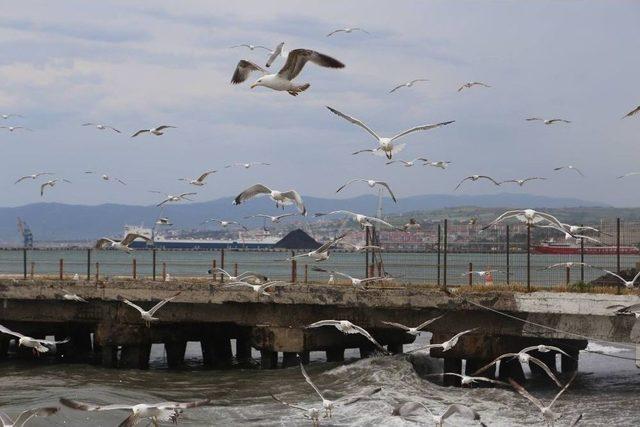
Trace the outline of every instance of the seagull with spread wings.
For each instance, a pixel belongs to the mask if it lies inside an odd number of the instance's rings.
[[[449,161],[430,161],[423,164],[426,166],[430,166],[440,168],[444,170],[445,169],[446,169],[451,162]]]
[[[241,167],[245,169],[249,169],[253,166],[260,165],[265,165],[269,167],[270,163],[264,162],[260,162],[254,161],[256,162],[238,163],[236,163],[225,166],[225,168],[237,167]]]
[[[246,81],[252,71],[259,71],[265,74],[254,82],[251,86],[252,89],[259,86],[266,87],[278,91],[286,91],[291,95],[296,96],[310,87],[309,83],[298,85],[292,81],[299,75],[307,62],[311,62],[322,67],[333,68],[345,68],[343,63],[327,55],[308,49],[295,49],[289,52],[285,64],[277,74],[266,74],[266,70],[255,63],[245,60],[240,60],[237,65],[231,80],[231,84],[238,84]]]
[[[75,293],[69,291],[63,288],[61,289],[64,293],[62,296],[63,299],[69,301],[80,302],[87,303],[88,301]]]
[[[362,279],[357,278],[347,274],[338,271],[332,270],[327,270],[317,267],[313,267],[312,271],[328,273],[331,275],[329,276],[338,275],[344,277],[350,281],[351,285],[358,289],[363,290],[367,290],[366,285],[368,283],[376,281],[384,281],[393,280],[389,277],[383,277],[385,276],[377,277],[370,277]]]
[[[395,163],[401,163],[406,167],[410,167],[414,166],[417,161],[421,161],[425,163],[422,164],[425,165],[429,162],[429,160],[425,158],[420,157],[418,158],[414,158],[414,159],[410,161],[404,160],[392,160],[385,163],[388,165]]]
[[[13,336],[18,339],[18,347],[22,346],[25,347],[32,348],[34,353],[45,353],[49,351],[48,345],[49,346],[66,343],[70,341],[68,338],[62,341],[55,341],[40,339],[33,338],[11,330],[7,328],[0,324],[0,333],[2,333]]]
[[[270,67],[277,58],[280,57],[284,59],[286,61],[288,57],[289,53],[289,51],[284,49],[284,42],[282,42],[277,45],[275,49],[271,51],[267,61],[266,63],[266,67]]]
[[[559,397],[565,392],[575,379],[577,375],[577,370],[567,383],[557,394],[549,404],[545,406],[540,400],[533,396],[523,387],[511,378],[509,378],[509,382],[517,392],[531,402],[539,409],[547,424],[551,426],[561,417],[561,415],[553,411],[552,407]]]
[[[368,250],[376,250],[380,251],[385,249],[384,248],[380,246],[374,245],[360,245],[349,243],[343,243],[342,245],[350,248],[355,252],[362,252]]]
[[[640,172],[630,172],[623,175],[617,177],[617,179],[620,179],[632,176],[640,175]]]
[[[305,327],[308,328],[314,328],[328,326],[333,326],[341,332],[345,334],[359,334],[363,336],[371,342],[380,350],[387,355],[389,353],[383,348],[381,344],[377,342],[371,334],[363,328],[354,324],[347,320],[322,320],[313,323]]]
[[[460,92],[465,89],[467,89],[471,88],[475,86],[479,86],[487,88],[490,88],[491,86],[479,81],[471,81],[473,82],[468,82],[463,84],[459,87],[457,91]]]
[[[56,407],[41,407],[26,410],[19,414],[15,421],[10,418],[6,413],[0,411],[0,427],[22,427],[26,425],[28,421],[35,417],[47,417],[56,414],[60,408]]]
[[[457,373],[453,372],[443,372],[445,373],[429,374],[429,376],[437,376],[441,377],[448,376],[454,376],[460,378],[460,382],[462,386],[470,386],[482,382],[505,386],[509,386],[509,384],[502,381],[480,376],[471,376]]]
[[[279,398],[273,394],[270,396],[276,401],[280,403],[285,406],[305,412],[304,417],[312,421],[312,427],[318,427],[320,424],[320,413],[321,411],[317,408],[308,408],[286,402]]]
[[[572,122],[564,119],[558,118],[547,119],[535,117],[524,119],[527,121],[540,121],[544,123],[546,125],[550,125],[560,123],[570,123]]]
[[[226,228],[230,225],[236,225],[244,229],[244,230],[248,230],[249,229],[245,226],[236,221],[223,220],[215,218],[211,218],[204,221],[203,224],[206,224],[210,222],[215,222],[219,224],[222,228]]]
[[[234,199],[233,204],[238,205],[257,196],[264,195],[268,195],[276,204],[276,208],[282,206],[283,210],[285,205],[295,204],[301,214],[306,216],[307,212],[302,198],[298,192],[294,190],[284,191],[286,192],[271,189],[262,184],[255,184],[242,192]]]
[[[158,207],[162,206],[166,203],[173,202],[178,202],[184,200],[192,201],[193,200],[187,197],[188,196],[195,195],[198,193],[192,192],[185,192],[187,193],[182,193],[178,195],[175,195],[167,194],[165,199],[156,205]],[[159,192],[161,191],[150,190],[150,192],[158,194],[165,194],[161,192]]]
[[[244,281],[252,279],[259,281],[266,281],[267,277],[261,274],[255,273],[251,271],[247,271],[240,274],[236,276],[231,275],[230,273],[225,270],[221,268],[214,268],[216,269],[209,270],[209,274],[216,273],[216,272],[220,273],[226,277],[230,282],[235,282]]]
[[[259,295],[272,296],[266,290],[274,286],[287,285],[287,283],[279,280],[266,282],[267,283],[257,284],[249,283],[245,281],[247,279],[243,279],[238,281],[229,283],[223,286],[225,288],[234,288],[243,287],[250,288]]]
[[[105,174],[101,174],[100,177],[101,180],[106,181],[116,181],[121,184],[123,185],[127,185],[126,182],[119,178],[110,176],[110,175]],[[85,174],[93,174],[96,172],[90,171],[85,171]]]
[[[93,126],[97,129],[100,130],[104,130],[108,129],[113,131],[117,133],[121,133],[121,131],[111,126],[99,123],[95,123],[89,122],[90,123],[85,123],[81,125],[84,126]]]
[[[397,229],[398,228],[387,222],[378,218],[365,215],[344,210],[338,210],[325,213],[315,213],[316,218],[317,217],[330,215],[341,214],[347,215],[351,217],[360,225],[363,230],[367,227],[374,227],[375,224],[383,225],[390,228]]]
[[[580,175],[583,177],[585,176],[580,169],[572,165],[566,165],[564,166],[556,167],[555,166],[554,171],[559,171],[565,169],[574,170]]]
[[[547,180],[547,178],[541,177],[527,177],[529,178],[518,179],[514,179],[502,181],[501,180],[500,184],[509,183],[515,183],[519,185],[521,187],[526,183],[535,180]]]
[[[59,182],[71,183],[71,181],[63,178],[59,179],[50,180],[41,184],[40,188],[41,198],[44,194],[44,192],[45,188],[50,187],[52,188]]]
[[[340,32],[348,34],[357,31],[363,32],[367,34],[371,34],[369,32],[361,28],[357,27],[344,27],[346,28],[342,28],[334,30],[327,34],[326,37],[329,37]]]
[[[147,241],[152,241],[149,237],[136,233],[130,233],[132,232],[126,234],[124,238],[120,242],[109,238],[102,238],[98,240],[95,246],[96,249],[103,249],[108,248],[123,251],[129,253],[133,250],[129,246],[137,239],[141,239]]]
[[[141,129],[134,133],[131,137],[135,137],[144,133],[149,133],[156,136],[160,136],[164,134],[164,130],[171,128],[176,128],[175,126],[167,125],[161,125],[154,128],[146,129]]]
[[[466,177],[459,182],[455,188],[454,191],[458,189],[464,182],[469,180],[473,182],[475,182],[479,180],[480,179],[484,179],[490,181],[496,185],[496,186],[500,186],[498,185],[502,184],[489,176],[483,175],[472,175],[467,177]]]
[[[443,352],[445,352],[453,348],[458,342],[460,337],[474,331],[479,328],[475,328],[463,331],[455,335],[451,338],[441,343],[428,344],[428,345],[420,347],[411,351],[411,352],[415,352],[425,350],[429,350],[432,348],[441,348]]]
[[[631,117],[639,113],[640,111],[640,106],[638,106],[632,110],[626,114],[626,115],[622,117],[623,119],[629,117]]]
[[[361,152],[371,152],[375,154],[384,155],[391,161],[393,155],[403,150],[406,144],[394,144],[394,141],[404,136],[417,131],[424,131],[454,123],[454,121],[449,121],[431,124],[417,126],[404,131],[392,137],[383,137],[376,134],[373,130],[360,120],[345,114],[331,107],[327,106],[327,107],[331,112],[353,124],[362,128],[375,138],[379,146],[375,149],[361,150],[352,154],[357,154]]]
[[[510,218],[514,218],[528,225],[535,225],[542,222],[546,222],[561,230],[565,230],[561,222],[557,218],[550,214],[544,212],[540,212],[533,209],[522,209],[518,210],[514,210],[506,211],[490,223],[482,228],[481,230],[485,230],[490,227]]]
[[[303,257],[308,257],[312,259],[317,262],[324,261],[328,259],[330,254],[329,249],[348,234],[345,233],[330,240],[322,245],[318,248],[312,251],[294,256],[287,260],[302,258]]]
[[[478,270],[466,272],[461,274],[461,276],[466,276],[475,274],[482,278],[492,273],[503,273],[503,271],[495,269],[493,270]]]
[[[382,188],[386,189],[394,202],[397,203],[397,200],[390,187],[387,182],[370,179],[365,179],[359,178],[357,179],[352,179],[347,182],[336,190],[336,193],[340,192],[343,189],[353,183],[358,182],[366,182],[369,187],[373,188],[376,186],[382,187]]]
[[[19,114],[0,114],[0,118],[5,119],[5,120],[9,118],[14,117],[24,118],[25,117]]]
[[[419,79],[415,79],[398,85],[393,88],[388,93],[392,93],[403,87],[412,87],[415,83],[420,82],[424,82],[429,81],[428,79],[420,78]]]
[[[530,351],[539,350],[540,346],[532,346],[524,349],[517,353],[506,353],[493,360],[493,361],[477,370],[471,375],[477,375],[485,371],[496,364],[499,361],[506,358],[509,360],[517,359],[520,363],[525,364],[533,363],[541,368],[558,387],[562,387],[562,385],[556,376],[544,362],[537,358],[527,353]],[[553,351],[569,356],[566,352],[556,347],[550,346],[543,346],[544,352]]]
[[[268,51],[271,52],[271,51],[272,50],[267,47],[260,45],[255,45],[247,43],[243,43],[245,44],[233,45],[235,46],[230,46],[230,48],[234,48],[245,47],[252,51],[256,49],[263,49]]]
[[[198,186],[204,186],[205,184],[205,179],[210,175],[217,172],[216,170],[210,170],[203,173],[199,176],[196,178],[179,178],[178,180],[187,182],[191,185]]]
[[[263,214],[258,214],[252,215],[245,217],[245,219],[256,218],[263,218],[268,219],[273,223],[280,223],[280,221],[284,218],[298,215],[295,213],[285,213],[287,214],[283,214],[274,216]]]
[[[166,304],[179,296],[181,292],[177,292],[177,293],[170,297],[162,300],[156,304],[149,310],[145,310],[136,304],[118,295],[118,300],[119,300],[132,307],[139,312],[147,327],[150,327],[151,322],[155,322],[161,319],[154,317],[155,313]]]
[[[589,264],[587,264],[583,262],[563,262],[559,263],[555,263],[548,266],[540,270],[549,270],[559,268],[569,269],[580,266],[591,268],[595,268],[595,267]]]
[[[640,276],[640,269],[638,272],[632,279],[633,280],[627,280],[621,276],[620,275],[608,270],[604,269],[602,270],[606,272],[606,273],[615,277],[618,278],[625,287],[631,289],[635,287],[635,282],[637,281]]]
[[[387,325],[402,329],[408,334],[415,336],[418,336],[426,326],[427,326],[443,317],[443,315],[430,319],[422,323],[415,327],[409,327],[402,324],[393,322],[383,321],[381,322]]]
[[[60,398],[60,403],[72,409],[84,411],[98,411],[121,410],[127,410],[133,412],[123,422],[119,424],[119,427],[132,427],[136,425],[143,419],[149,419],[154,426],[158,426],[158,422],[171,422],[175,424],[183,410],[209,405],[212,401],[209,399],[187,402],[163,402],[155,404],[146,404],[142,403],[133,405],[122,404],[100,405],[91,404],[64,398]]]
[[[14,184],[16,184],[23,181],[27,179],[31,179],[34,180],[41,176],[48,175],[54,175],[53,173],[43,172],[39,172],[37,173],[23,176],[16,180]]]
[[[32,129],[21,126],[0,126],[1,129],[6,129],[11,132],[18,130],[32,131]]]

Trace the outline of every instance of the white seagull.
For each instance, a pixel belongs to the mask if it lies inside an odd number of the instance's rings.
[[[222,228],[226,228],[230,225],[236,225],[244,229],[244,230],[248,230],[248,228],[236,221],[231,221],[223,220],[215,218],[211,218],[206,220],[202,223],[205,224],[211,222],[215,222],[219,224]]]
[[[455,188],[454,191],[458,189],[464,182],[469,180],[473,182],[475,182],[479,180],[480,179],[485,179],[490,181],[496,185],[497,186],[501,185],[500,184],[500,183],[489,176],[483,175],[473,175],[466,177],[459,182]]]
[[[15,131],[16,130],[20,130],[33,131],[29,128],[28,128],[20,126],[0,126],[0,128],[5,129],[6,129],[11,132]]]
[[[640,318],[640,303],[634,304],[626,306],[621,304],[618,304],[606,307],[608,309],[616,309],[615,313],[619,315],[634,315],[637,319]]]
[[[424,131],[447,125],[455,121],[447,121],[434,124],[420,125],[404,131],[392,137],[382,137],[377,134],[363,122],[357,119],[347,115],[331,107],[327,106],[327,107],[331,112],[356,125],[362,128],[375,138],[378,143],[378,148],[371,150],[363,150],[353,153],[354,154],[367,151],[376,154],[385,155],[390,161],[393,155],[398,153],[404,148],[406,144],[400,144],[394,145],[394,141],[408,134],[418,131]]]
[[[617,177],[617,179],[620,179],[632,176],[640,175],[640,172],[630,172],[623,175]]]
[[[629,281],[625,279],[619,275],[615,273],[605,269],[602,270],[606,272],[606,273],[615,277],[619,279],[626,288],[634,288],[636,280],[640,277],[640,271],[634,276],[632,280]]]
[[[40,188],[41,198],[44,194],[44,189],[47,187],[53,187],[55,186],[57,182],[61,181],[66,183],[70,183],[72,182],[68,180],[63,178],[64,179],[58,179],[50,180],[42,184],[41,184]]]
[[[414,159],[410,161],[404,160],[392,160],[385,163],[388,165],[395,163],[402,163],[406,167],[412,167],[418,160],[424,162],[426,162],[422,164],[425,165],[430,161],[428,159],[419,157],[420,158],[414,158]]]
[[[35,408],[26,410],[19,414],[15,421],[10,418],[6,413],[0,411],[0,427],[22,427],[27,424],[29,420],[35,417],[47,417],[56,414],[60,408],[56,407],[42,407],[40,408]]]
[[[358,178],[360,179],[352,179],[347,182],[336,190],[336,193],[340,192],[343,189],[349,185],[356,182],[366,182],[369,187],[373,188],[376,186],[382,187],[386,189],[393,200],[393,201],[397,203],[397,200],[390,187],[387,182],[369,179],[364,179]]]
[[[572,165],[564,165],[566,166],[562,166],[554,168],[554,171],[558,171],[564,169],[574,170],[580,175],[583,177],[584,177],[584,175],[581,170],[576,167]]]
[[[275,396],[275,395],[271,394],[271,397],[276,401],[288,407],[299,410],[305,412],[304,416],[312,422],[312,427],[318,427],[320,424],[320,410],[316,408],[307,408],[286,402]]]
[[[351,283],[351,285],[361,290],[367,290],[366,285],[367,283],[375,281],[387,281],[392,279],[388,277],[371,277],[362,279],[356,278],[345,273],[337,271],[331,270],[327,270],[317,267],[313,267],[312,271],[328,273],[332,276],[337,275],[347,278]]]
[[[414,336],[418,336],[426,326],[427,326],[443,317],[445,315],[442,315],[426,321],[415,327],[409,327],[399,323],[384,321],[382,323],[398,328],[403,329],[406,333]]]
[[[169,218],[163,217],[161,217],[157,219],[155,223],[157,225],[169,226],[174,225],[170,222]]]
[[[346,236],[346,234],[343,234],[325,243],[318,248],[314,250],[307,253],[296,255],[287,260],[302,258],[303,257],[308,257],[312,259],[317,262],[324,261],[328,259],[330,254],[329,252],[330,248],[334,245],[340,240]]]
[[[338,210],[325,213],[315,213],[316,218],[317,217],[338,214],[342,214],[350,216],[360,225],[363,230],[367,227],[374,227],[375,224],[380,224],[386,226],[390,228],[398,229],[398,228],[387,222],[380,219],[362,214],[356,213],[350,211],[342,210]]]
[[[570,123],[572,122],[564,119],[557,118],[549,119],[540,118],[536,117],[531,117],[524,120],[529,121],[541,121],[546,125],[550,125],[558,123]]]
[[[559,268],[568,268],[570,269],[578,266],[582,266],[591,268],[595,268],[594,266],[581,262],[560,262],[562,263],[558,263],[552,264],[542,269],[543,270],[547,270]]]
[[[449,161],[430,161],[424,164],[427,166],[430,166],[439,168],[444,169],[446,169],[451,162]]]
[[[270,52],[270,55],[266,63],[266,67],[270,67],[273,63],[278,57],[281,57],[286,61],[288,57],[289,53],[289,51],[284,49],[284,42],[282,42],[278,44],[274,50]]]
[[[62,290],[64,293],[62,297],[65,300],[79,302],[87,303],[88,301],[74,293],[62,288]]]
[[[273,223],[280,223],[280,221],[284,218],[298,215],[295,213],[285,213],[287,214],[283,214],[274,216],[263,214],[258,214],[252,215],[245,217],[245,219],[256,218],[264,218],[268,219]]]
[[[146,236],[136,233],[130,233],[132,232],[126,234],[124,238],[120,242],[109,238],[102,238],[98,240],[95,246],[96,249],[102,249],[106,248],[115,249],[129,253],[133,250],[129,246],[134,240],[138,239],[142,239],[148,241],[152,240]]]
[[[165,199],[161,202],[156,205],[158,207],[162,206],[166,203],[171,202],[178,202],[184,200],[192,201],[193,200],[187,197],[188,196],[195,195],[198,193],[192,192],[185,192],[187,193],[182,193],[178,195],[175,195],[167,194]],[[152,193],[163,194],[162,192],[153,190]]]
[[[551,408],[556,401],[567,389],[573,382],[577,375],[577,370],[567,383],[558,393],[549,404],[546,406],[539,400],[526,391],[526,389],[509,377],[510,383],[518,393],[535,405],[541,412],[548,426],[553,426],[555,421],[561,418],[561,414],[553,412]]]
[[[363,32],[367,34],[371,34],[369,32],[361,28],[355,27],[349,28],[351,27],[345,27],[347,28],[342,28],[334,30],[325,36],[329,37],[337,33],[343,32],[348,34],[349,33],[353,33],[351,32],[358,31]]]
[[[436,427],[443,427],[444,421],[445,420],[450,417],[457,414],[458,415],[469,420],[478,421],[482,426],[486,426],[481,420],[481,418],[478,412],[468,406],[460,404],[450,404],[447,408],[443,413],[439,415],[435,415],[427,406],[423,405],[426,410],[428,411],[431,416]]]
[[[443,343],[431,344],[412,350],[411,352],[426,350],[430,350],[432,348],[442,348],[443,352],[447,351],[453,348],[457,344],[460,337],[473,331],[479,328],[474,328],[467,330],[463,331],[455,335],[451,338]]]
[[[284,192],[270,189],[262,184],[255,184],[242,192],[234,199],[233,204],[238,205],[245,201],[260,195],[268,195],[272,200],[276,202],[276,207],[284,206],[291,204],[295,204],[302,215],[306,215],[307,213],[303,200],[299,193],[295,190],[291,190]]]
[[[461,379],[461,385],[469,385],[475,384],[481,382],[485,382],[500,385],[509,386],[509,384],[501,381],[480,376],[470,376],[452,372],[444,372],[446,373],[433,374],[433,376],[453,376],[457,377]]]
[[[128,185],[121,179],[116,177],[112,177],[106,174],[101,174],[99,178],[105,181],[112,181],[110,180],[116,181],[123,185]],[[94,174],[94,172],[90,171],[86,171],[85,174]]]
[[[261,162],[253,161],[255,162],[240,163],[236,163],[225,166],[225,168],[237,167],[241,167],[245,169],[249,169],[253,166],[260,165],[264,165],[268,166],[271,164],[266,162]]]
[[[481,271],[483,270],[477,271],[471,271],[460,274],[463,276],[467,275],[471,275],[475,274],[479,276],[480,277],[484,277],[490,274],[495,272],[497,273],[498,272],[502,273],[504,271],[499,270],[495,269],[497,270],[491,270]]]
[[[556,351],[568,356],[568,354],[557,347],[549,346],[532,346],[524,349],[517,353],[506,353],[500,356],[488,364],[482,367],[472,374],[474,375],[478,375],[491,367],[504,358],[509,358],[509,360],[515,359],[517,358],[519,362],[524,364],[533,363],[540,367],[554,382],[558,387],[562,387],[562,385],[556,376],[544,362],[537,358],[528,354],[529,351],[538,350],[541,348],[547,351],[542,352]]]
[[[18,338],[18,347],[22,346],[34,349],[33,350],[34,354],[39,353],[45,353],[49,351],[48,346],[67,343],[70,339],[66,339],[62,341],[52,341],[41,339],[36,339],[11,330],[1,325],[0,326],[0,333],[11,335]]]
[[[139,130],[132,135],[131,137],[135,137],[143,133],[147,133],[148,132],[153,135],[158,136],[165,134],[162,132],[166,129],[172,128],[176,128],[175,126],[167,125],[160,125],[160,126],[153,128],[147,129],[143,129]]]
[[[530,181],[537,180],[545,180],[548,178],[540,177],[527,177],[529,178],[519,179],[514,179],[502,181],[501,180],[500,184],[509,183],[515,183],[519,185],[521,187],[526,183]]]
[[[212,170],[202,173],[199,177],[195,178],[179,178],[178,180],[187,182],[192,185],[197,186],[204,186],[205,184],[205,179],[210,175],[217,172],[216,170]]]
[[[374,245],[360,245],[348,243],[343,243],[343,246],[349,247],[354,250],[352,251],[359,252],[360,252],[368,250],[383,250],[384,248],[380,246]]]
[[[255,49],[263,49],[268,51],[271,52],[271,51],[272,50],[267,47],[260,45],[256,45],[245,43],[247,44],[242,44],[231,46],[230,47],[230,48],[234,48],[245,47],[252,51]]]
[[[210,399],[188,402],[165,402],[154,404],[145,404],[127,405],[123,404],[101,405],[90,404],[69,399],[61,398],[60,403],[72,409],[84,411],[98,411],[121,410],[127,410],[133,412],[123,422],[119,424],[119,427],[132,427],[136,425],[143,419],[150,419],[151,423],[157,427],[159,422],[166,421],[170,421],[175,424],[183,410],[207,405],[211,403]]]
[[[492,87],[491,86],[481,82],[475,81],[471,82],[469,82],[465,83],[459,87],[457,91],[460,92],[465,89],[468,89],[474,86],[480,86],[488,88]]]
[[[132,307],[138,311],[141,315],[141,319],[144,320],[147,327],[150,327],[151,322],[155,322],[161,319],[154,317],[154,314],[167,303],[173,300],[180,295],[181,292],[177,292],[177,293],[170,297],[162,300],[156,304],[149,310],[145,310],[136,304],[118,295],[118,300],[119,300]]]
[[[217,272],[223,274],[231,282],[235,282],[244,281],[252,278],[261,281],[266,281],[267,277],[261,274],[256,273],[249,271],[244,272],[236,276],[231,275],[230,273],[225,270],[221,268],[215,268],[214,270],[209,270],[209,274]]]
[[[403,87],[412,87],[415,83],[420,82],[424,82],[429,81],[428,79],[424,79],[420,78],[422,79],[415,79],[398,85],[390,90],[389,93],[392,93]]]
[[[16,184],[24,180],[28,179],[32,179],[34,180],[41,176],[48,175],[54,175],[53,173],[43,172],[39,172],[37,173],[20,177],[18,180],[16,180],[14,184]]]
[[[246,287],[250,288],[259,295],[272,296],[266,290],[274,286],[286,285],[287,283],[283,281],[271,281],[261,284],[252,284],[242,280],[234,282],[230,283],[223,286],[225,288],[229,288]]]
[[[640,106],[638,106],[632,110],[624,116],[621,118],[631,117],[639,113],[640,111]]]
[[[562,223],[555,217],[547,213],[537,211],[533,209],[526,209],[522,210],[511,210],[505,212],[489,224],[483,227],[482,231],[506,219],[514,218],[524,223],[531,225],[535,225],[541,222],[545,221],[560,228],[558,229],[564,230]]]
[[[121,131],[111,126],[98,123],[94,123],[88,122],[90,123],[85,123],[81,125],[84,126],[93,126],[97,129],[100,130],[104,130],[108,129],[113,131],[117,133],[121,133]]]
[[[374,339],[372,335],[363,328],[354,324],[347,320],[320,320],[322,321],[315,322],[305,327],[308,328],[314,328],[328,326],[333,326],[341,332],[345,334],[359,334],[365,337],[384,353],[387,354],[389,353]]]
[[[238,84],[244,82],[248,78],[252,71],[259,71],[266,74],[257,80],[251,85],[252,89],[259,86],[263,86],[278,91],[286,91],[291,95],[296,96],[310,87],[309,83],[298,85],[292,81],[298,76],[307,62],[311,62],[317,65],[330,68],[345,68],[343,63],[331,57],[315,51],[306,49],[295,49],[288,53],[286,62],[279,72],[275,74],[267,74],[265,69],[247,60],[240,60],[237,65],[231,80],[231,84]]]
[[[0,114],[0,117],[5,120],[12,117],[17,117],[21,118],[25,117],[19,114]]]

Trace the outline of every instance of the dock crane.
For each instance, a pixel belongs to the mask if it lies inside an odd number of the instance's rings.
[[[23,240],[23,248],[33,248],[33,236],[32,232],[26,222],[24,222],[21,218],[17,217],[17,226]]]

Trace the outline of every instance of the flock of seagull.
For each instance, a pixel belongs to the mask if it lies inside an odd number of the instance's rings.
[[[551,426],[561,415],[550,408],[574,381],[575,374],[564,385],[545,363],[529,354],[533,351],[567,354],[558,347],[541,345],[522,349],[519,353],[505,353],[471,375],[448,373],[436,375],[456,375],[464,385],[486,382],[511,387],[537,407],[546,423]],[[294,82],[308,62],[329,69],[342,69],[346,64],[330,56],[310,49],[285,50],[282,42],[274,50],[264,46],[246,43],[231,47],[265,50],[270,54],[264,67],[243,58],[238,62],[231,78],[231,84],[242,84],[255,72],[263,74],[250,87],[263,87],[297,96],[308,89],[311,84]],[[165,402],[154,404],[96,405],[63,398],[59,402],[66,407],[81,411],[125,410],[132,412],[119,426],[132,426],[145,419],[156,425],[164,421],[176,422],[184,410],[212,404],[210,399],[196,400],[187,403]],[[381,136],[362,121],[327,105],[331,113],[361,128],[374,138],[376,147],[358,150],[352,154],[369,153],[387,158],[386,164],[402,163],[406,168],[419,164],[446,169],[450,161],[431,161],[424,157],[407,160],[392,159],[407,146],[397,141],[410,134],[452,125],[454,120],[415,126],[390,137]],[[507,383],[478,375],[496,366],[502,359],[537,364],[561,390],[546,406],[512,379]],[[301,412],[317,426],[322,418],[331,418],[334,410],[374,396],[381,388],[372,388],[332,401],[316,386],[301,363],[300,368],[304,378],[321,400],[321,407],[306,407],[286,402],[272,393],[273,400]],[[531,209],[506,211],[482,230],[512,218],[533,227],[547,227],[562,232],[568,238],[595,238],[579,233],[599,230],[566,224],[549,214]],[[483,424],[479,413],[470,407],[460,403],[451,404],[438,416],[421,400],[398,403],[391,414],[415,422],[422,411],[427,413],[436,426],[442,426],[445,420],[454,415]],[[232,202],[239,205],[259,196],[269,196],[278,208],[294,205],[300,215],[307,215],[307,209],[301,196],[296,190],[280,190],[258,183],[239,193]],[[260,296],[271,296],[269,289],[290,284],[280,281],[269,281],[263,274],[245,272],[235,276],[220,268],[213,271],[224,275],[229,281],[223,288],[248,288]],[[389,355],[383,346],[365,329],[347,320],[322,320],[311,324],[307,328],[333,327],[345,334],[360,334],[374,345],[382,355]],[[47,353],[52,346],[65,344],[69,340],[51,341],[29,337],[0,325],[0,333],[16,337],[18,346],[32,348],[35,353]],[[26,410],[14,421],[0,411],[2,426],[21,426],[34,417],[51,416],[59,411],[59,407],[45,407]],[[315,216],[343,215],[351,218],[363,228],[378,226],[401,229],[379,218],[344,210],[325,212]],[[155,314],[180,293],[159,302],[147,310],[120,296],[120,301],[138,311],[141,319],[148,327],[160,320]],[[342,272],[315,267],[315,271],[328,274],[330,284],[336,275],[345,278],[357,290],[366,290],[367,283],[394,280],[387,276],[360,279]],[[344,238],[343,234],[328,241],[313,251],[295,255],[291,259],[306,257],[317,262],[328,260],[331,249]],[[121,240],[102,238],[96,243],[97,247],[130,251],[129,245],[136,239],[150,239],[131,232]],[[486,175],[470,175],[461,180],[456,189],[467,181],[487,180],[498,186],[509,182],[521,186],[535,180],[546,180],[544,176],[500,181]],[[380,187],[397,203],[396,198],[389,183],[373,179],[355,178],[349,180],[335,191],[339,192],[355,183],[366,183],[370,188]],[[445,352],[455,347],[460,337],[475,331],[470,329],[458,333],[445,342],[426,345],[413,351],[424,352],[437,347]],[[416,337],[429,325],[440,320],[441,316],[412,327],[393,322],[382,322]],[[131,138],[145,134],[160,136],[177,126],[164,124],[135,131]],[[188,200],[195,192],[169,194],[152,190],[165,196],[156,206]],[[208,170],[192,178],[178,179],[194,187],[204,186],[208,177],[219,171]],[[525,120],[547,125],[570,124],[569,119],[530,117]],[[81,125],[121,135],[121,130],[103,123],[88,122]],[[640,318],[640,304],[629,306],[611,306],[621,314],[632,314]],[[40,194],[60,183],[72,183],[67,178],[56,178],[40,183]],[[418,78],[392,87],[390,94],[429,80]],[[477,87],[492,88],[487,83],[471,81],[460,85],[458,93]],[[52,175],[47,171],[21,176],[15,184]],[[330,32],[327,37],[356,32],[369,33],[361,28],[342,28]],[[266,218],[275,223],[296,214],[269,215],[260,213],[250,216]],[[80,303],[90,303],[83,298],[64,289],[63,299]],[[634,287],[640,273],[629,282],[613,272],[606,271],[628,287]],[[262,162],[248,162],[224,166],[246,168],[270,164]],[[267,69],[280,58],[285,62],[277,73],[269,74]],[[237,222],[211,218],[205,222],[215,222],[224,227],[231,225],[243,226]],[[102,180],[126,184],[125,180],[98,173]],[[364,246],[350,245],[354,251],[383,249],[373,245]],[[10,132],[32,130],[23,126],[0,126]],[[582,175],[581,171],[572,164],[554,168],[573,170]],[[23,118],[18,114],[1,114],[0,119]],[[554,264],[548,268],[573,267],[575,263]],[[623,116],[630,117],[640,113],[640,106]],[[482,276],[498,270],[468,272]],[[158,224],[170,224],[169,218],[158,218]],[[619,178],[635,175],[640,172],[631,172]]]

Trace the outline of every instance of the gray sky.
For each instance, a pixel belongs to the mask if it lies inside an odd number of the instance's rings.
[[[116,203],[151,204],[159,198],[146,190],[176,192],[192,189],[176,180],[236,161],[260,160],[274,163],[271,168],[220,170],[198,194],[198,201],[234,195],[256,181],[280,189],[294,188],[307,195],[333,198],[335,189],[350,177],[388,179],[399,196],[450,192],[463,176],[481,172],[503,179],[538,175],[553,178],[521,189],[512,186],[498,191],[484,182],[463,186],[462,194],[482,194],[500,191],[522,191],[553,196],[571,196],[623,206],[638,206],[638,177],[616,180],[616,175],[640,169],[640,117],[619,119],[640,102],[637,84],[640,65],[640,2],[505,2],[345,1],[139,2],[21,1],[4,9],[0,20],[0,113],[22,113],[26,118],[5,120],[2,124],[27,125],[34,132],[0,132],[4,156],[0,182],[1,206],[14,206],[43,200],[83,204]],[[290,48],[313,48],[345,62],[343,71],[307,66],[297,81],[313,83],[310,89],[296,98],[264,88],[250,89],[248,84],[233,86],[228,83],[239,58],[265,62],[264,51],[228,48],[245,42],[274,46],[282,40]],[[454,162],[449,169],[385,166],[382,157],[349,155],[354,150],[376,146],[369,134],[326,111],[325,104],[361,119],[381,133],[390,135],[419,124],[456,119],[454,125],[406,137],[407,147],[397,158],[425,157]],[[73,185],[58,185],[41,199],[37,182],[13,183],[18,176],[47,170],[72,180]],[[134,130],[165,123],[179,126],[162,137],[128,138]],[[573,121],[570,125],[547,126],[523,121],[528,116],[562,117]],[[102,171],[129,181],[127,187],[83,175],[84,170]],[[123,130],[122,136],[79,126],[86,121],[102,121]],[[391,86],[415,78],[429,78],[430,82],[388,95]],[[356,25],[372,32],[325,36],[331,29]],[[457,86],[469,80],[481,80],[493,86],[456,93]],[[571,163],[583,169],[587,177],[552,171],[553,167]],[[366,186],[346,189],[344,197],[365,193]]]

